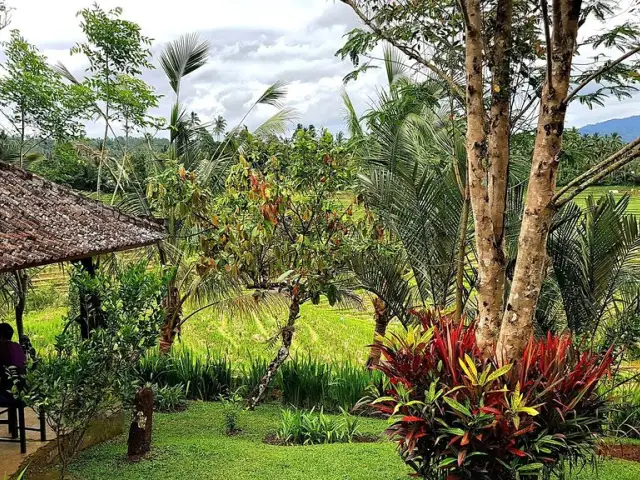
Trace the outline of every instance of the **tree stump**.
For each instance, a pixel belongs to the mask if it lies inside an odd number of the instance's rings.
[[[128,444],[128,456],[131,461],[139,458],[150,451],[152,436],[153,413],[154,399],[153,391],[148,387],[144,387],[137,392],[134,402],[133,416],[129,431]]]

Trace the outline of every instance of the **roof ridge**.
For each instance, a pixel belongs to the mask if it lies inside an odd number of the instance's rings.
[[[115,218],[125,217],[135,224],[148,227],[156,230],[160,232],[164,232],[164,228],[161,220],[151,216],[139,216],[130,214],[122,211],[115,206],[107,205],[100,201],[87,196],[82,195],[75,190],[67,186],[61,185],[15,165],[0,161],[0,169],[12,171],[12,172],[29,181],[36,179],[41,182],[43,186],[50,188],[57,191],[63,191],[85,202],[94,204],[104,212],[108,212]]]

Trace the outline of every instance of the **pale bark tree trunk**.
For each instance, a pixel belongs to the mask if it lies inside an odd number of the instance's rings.
[[[289,356],[292,343],[296,320],[299,318],[300,308],[300,299],[295,295],[293,295],[290,302],[287,324],[283,327],[281,332],[282,344],[275,357],[268,366],[265,374],[248,397],[247,404],[249,409],[254,409],[262,399],[273,379],[281,366]]]
[[[498,354],[502,361],[509,362],[518,359],[533,332],[533,319],[544,275],[547,239],[551,222],[555,211],[552,200],[555,194],[559,153],[562,147],[562,137],[567,106],[564,101],[567,96],[581,4],[579,0],[555,0],[553,7],[553,29],[551,67],[542,95],[532,164],[518,246],[518,252],[510,294],[506,306],[497,349]]]
[[[383,300],[376,296],[372,301],[374,308],[375,330],[373,342],[370,351],[366,366],[370,368],[378,365],[380,361],[381,355],[380,347],[381,343],[381,338],[386,335],[386,330],[390,320],[389,309]]]
[[[484,82],[483,77],[483,65],[485,45],[483,39],[483,22],[480,0],[469,0],[466,4],[465,14],[466,34],[466,48],[465,67],[467,79],[467,140],[468,178],[475,230],[478,261],[478,345],[484,355],[489,356],[494,351],[503,311],[505,259],[503,248],[503,231],[504,227],[502,218],[494,226],[494,219],[504,214],[504,207],[500,213],[500,207],[504,202],[506,184],[499,177],[502,171],[506,171],[508,163],[508,140],[497,136],[505,124],[499,116],[500,112],[508,109],[508,83],[504,87],[505,91],[494,99],[494,104],[491,111],[492,122],[487,125],[483,97]],[[504,15],[510,16],[511,7],[507,7]],[[488,139],[487,128],[493,134]],[[510,5],[511,1],[499,2]],[[502,98],[506,96],[506,107]],[[507,128],[509,119],[507,114],[506,122]]]

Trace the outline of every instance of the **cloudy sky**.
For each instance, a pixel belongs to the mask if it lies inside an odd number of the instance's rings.
[[[251,104],[267,87],[278,79],[290,82],[286,105],[297,109],[300,123],[327,127],[334,131],[341,130],[343,113],[340,95],[343,76],[352,69],[350,62],[341,60],[333,55],[343,42],[343,34],[359,24],[350,9],[336,0],[179,0],[101,0],[100,5],[106,9],[116,6],[124,7],[123,17],[140,24],[144,34],[154,39],[153,54],[157,58],[162,45],[186,32],[198,32],[213,43],[209,64],[184,80],[182,95],[188,110],[194,110],[206,121],[223,114],[231,127],[238,122]],[[86,65],[82,56],[69,56],[69,48],[83,38],[75,12],[90,5],[90,0],[8,0],[14,8],[11,27],[20,29],[23,35],[42,50],[52,63],[61,61],[74,73],[82,77]],[[624,102],[610,101],[606,109],[589,110],[578,105],[572,105],[568,118],[569,125],[579,126],[604,120],[632,115],[640,111],[640,94]],[[375,95],[376,86],[385,84],[382,71],[372,71],[346,87],[359,111],[363,111]],[[172,94],[160,67],[144,74],[144,79],[164,96],[156,115],[168,116]],[[246,123],[252,128],[275,112],[274,107],[261,106]],[[88,125],[88,135],[100,136],[100,125]],[[8,29],[0,34],[3,38],[8,35]]]

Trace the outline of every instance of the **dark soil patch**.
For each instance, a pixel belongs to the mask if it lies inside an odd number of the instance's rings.
[[[275,433],[271,433],[264,438],[263,442],[270,445],[283,446],[300,446],[303,444],[288,443],[278,438]],[[357,435],[352,438],[352,443],[374,443],[380,440],[380,437],[375,435]]]
[[[599,445],[598,451],[599,455],[632,461],[636,462],[640,462],[640,445],[607,444]]]

